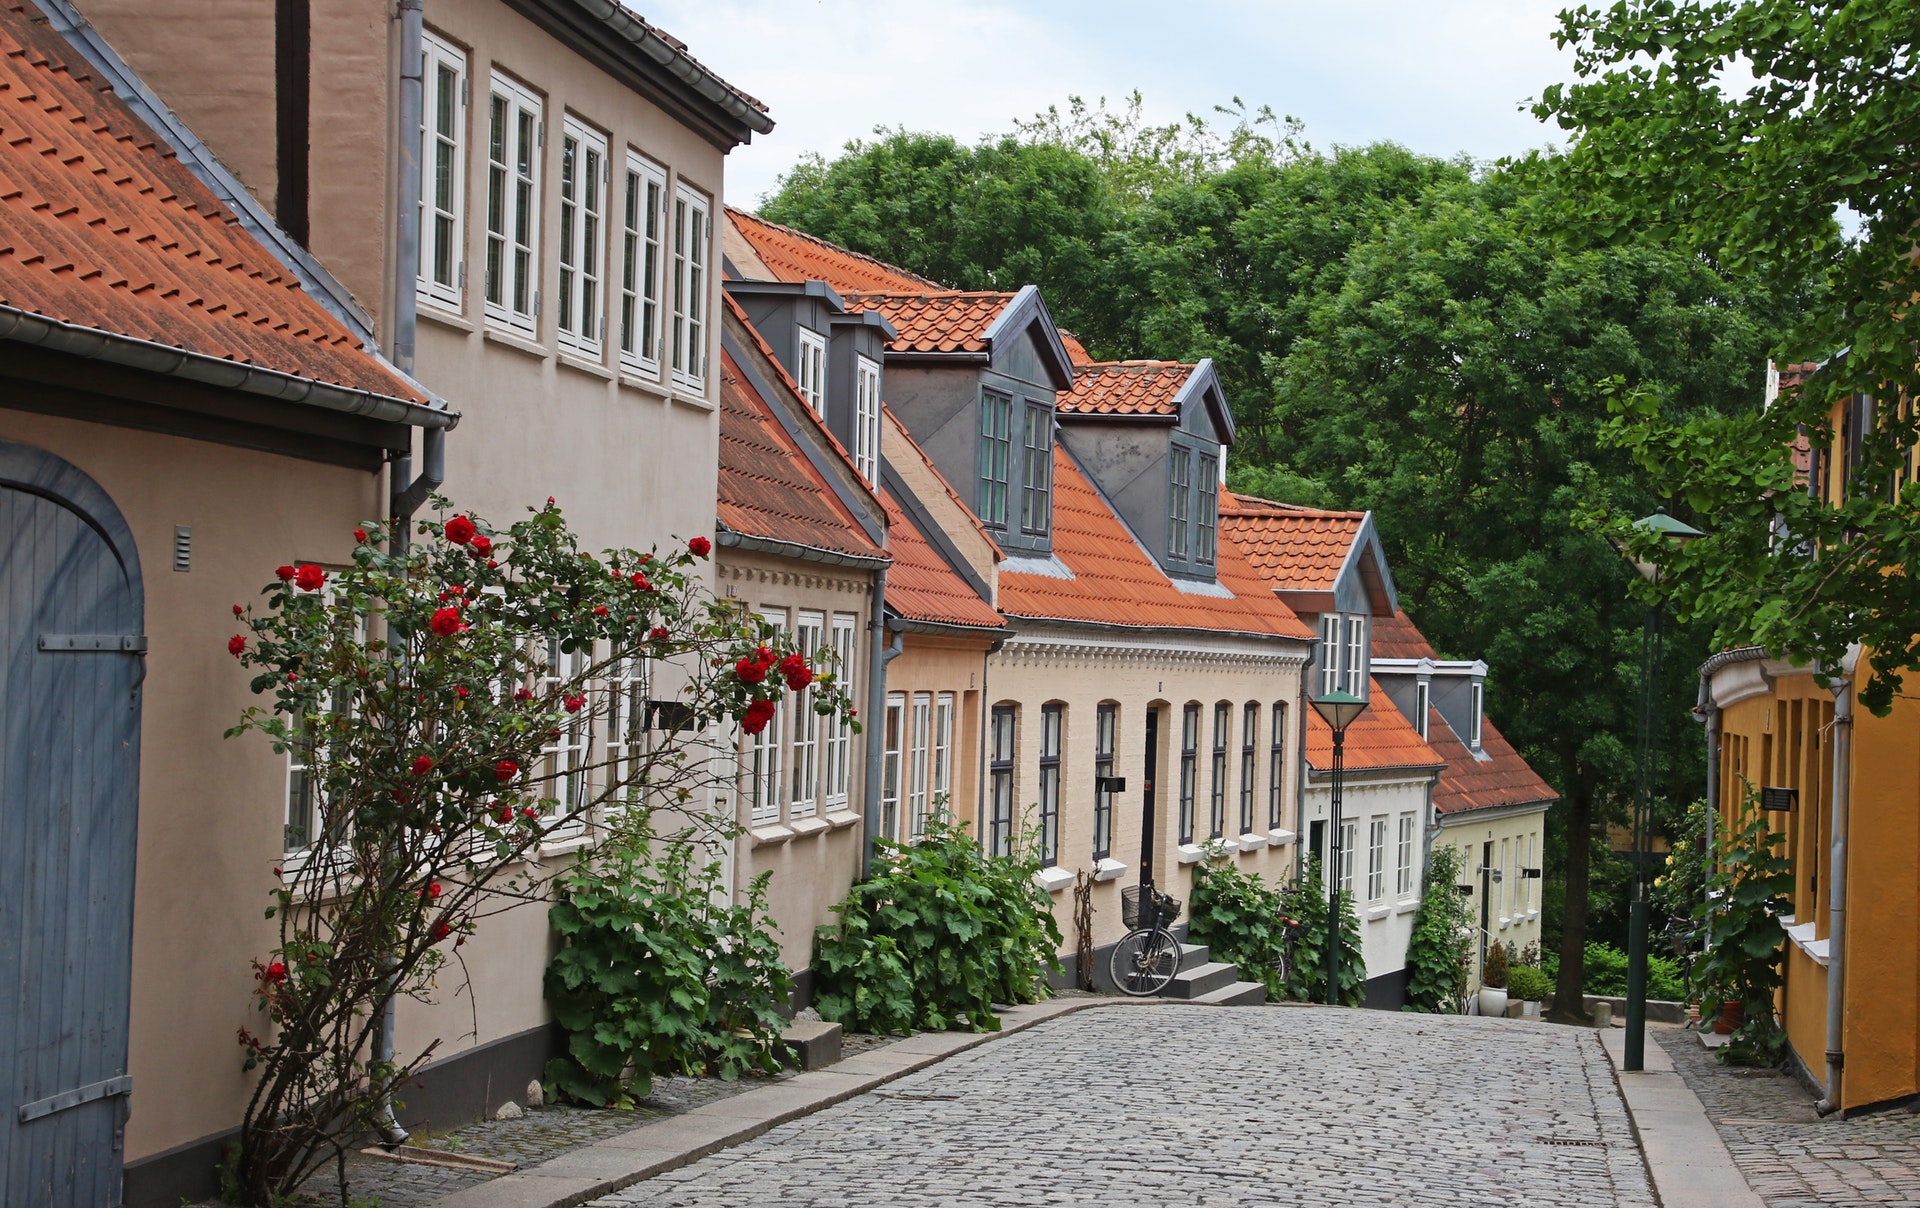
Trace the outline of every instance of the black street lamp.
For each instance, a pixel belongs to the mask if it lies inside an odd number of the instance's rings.
[[[1635,896],[1631,900],[1623,1069],[1633,1073],[1644,1069],[1644,1056],[1649,915],[1649,898],[1646,864],[1658,747],[1659,676],[1663,639],[1663,608],[1657,598],[1644,612],[1641,676],[1641,696],[1632,827]],[[1654,514],[1633,523],[1637,531],[1654,534],[1663,541],[1678,546],[1704,534],[1675,519],[1659,508]],[[1660,572],[1655,564],[1633,558],[1635,568],[1647,582],[1658,585]]]
[[[1327,965],[1327,1005],[1339,1005],[1339,967],[1342,931],[1339,904],[1339,871],[1341,861],[1340,818],[1342,795],[1344,731],[1369,706],[1367,701],[1343,691],[1338,690],[1310,700],[1311,705],[1332,729],[1333,743],[1329,843],[1331,859],[1326,870],[1328,898]]]

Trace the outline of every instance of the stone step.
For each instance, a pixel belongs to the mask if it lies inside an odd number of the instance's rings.
[[[1183,943],[1179,945],[1180,951],[1179,971],[1183,972],[1210,963],[1210,949],[1204,945],[1192,945]]]
[[[1263,983],[1237,981],[1194,998],[1190,1001],[1217,1005],[1258,1005],[1266,1002],[1266,988]]]
[[[1210,962],[1191,969],[1177,973],[1163,992],[1164,997],[1194,999],[1239,980],[1238,968],[1233,964],[1218,962]]]

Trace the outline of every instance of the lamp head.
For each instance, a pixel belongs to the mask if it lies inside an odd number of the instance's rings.
[[[1663,507],[1650,515],[1634,522],[1632,526],[1635,531],[1641,533],[1653,533],[1665,542],[1678,547],[1704,535],[1701,531],[1668,515]],[[1633,565],[1640,575],[1650,583],[1658,581],[1659,568],[1653,564],[1639,559],[1632,559]]]
[[[1352,695],[1341,689],[1312,699],[1310,703],[1315,710],[1328,724],[1336,734],[1340,734],[1368,708],[1367,700]]]

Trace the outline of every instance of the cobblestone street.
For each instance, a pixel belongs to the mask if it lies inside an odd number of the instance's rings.
[[[1751,1188],[1772,1208],[1809,1208],[1829,1206],[1889,1205],[1920,1208],[1920,1116],[1904,1109],[1845,1120],[1819,1118],[1813,1110],[1813,1097],[1795,1081],[1779,1071],[1737,1069],[1719,1064],[1692,1033],[1661,1029],[1653,1033],[1672,1058],[1676,1070],[1703,1105]]]
[[[1654,1200],[1605,1056],[1592,1031],[1517,1022],[1278,1006],[1199,1009],[1168,1007],[1099,1008],[1064,1017],[971,1051],[599,1201],[597,1206],[920,1205],[989,1206],[1090,1204],[1482,1207],[1489,1204],[1641,1207]]]

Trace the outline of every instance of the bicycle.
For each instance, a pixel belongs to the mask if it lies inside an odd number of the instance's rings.
[[[1109,972],[1114,985],[1121,993],[1131,996],[1153,996],[1164,990],[1178,973],[1181,956],[1178,942],[1167,929],[1180,913],[1182,902],[1147,885],[1124,888],[1122,895],[1123,922],[1131,930],[1114,946],[1109,959]],[[1144,909],[1142,902],[1144,889],[1146,897]]]
[[[1303,924],[1298,920],[1286,915],[1278,915],[1275,922],[1281,929],[1281,940],[1273,965],[1277,978],[1276,984],[1283,987],[1288,986],[1293,960],[1294,947],[1303,930]]]

